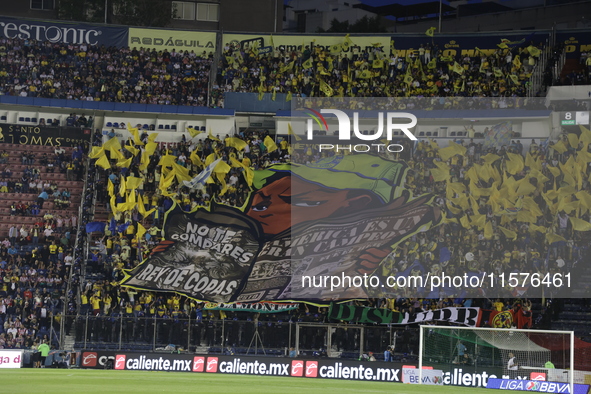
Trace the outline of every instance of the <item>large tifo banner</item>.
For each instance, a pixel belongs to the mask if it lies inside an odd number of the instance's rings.
[[[139,48],[141,47],[161,51],[165,50],[170,51],[174,49],[178,51],[182,50],[187,51],[193,51],[199,55],[204,51],[208,53],[216,51],[216,32],[207,32],[176,30],[153,29],[141,28],[129,28],[129,39],[128,46],[131,48]]]
[[[58,21],[50,21],[26,20],[1,16],[0,19],[0,37],[42,41],[40,42],[48,41],[52,43],[65,44],[73,44],[100,45],[122,47],[127,46],[128,36],[128,27],[119,27],[87,24],[83,23],[73,23]]]
[[[368,253],[384,258],[394,246],[421,230],[426,230],[439,220],[428,195],[413,198],[409,193],[404,193],[403,180],[407,168],[405,164],[370,155],[333,156],[325,161],[306,165],[281,164],[254,173],[253,190],[243,210],[215,203],[208,207],[197,207],[193,212],[185,212],[175,206],[167,213],[163,230],[165,240],[155,247],[148,259],[127,273],[121,285],[139,289],[178,293],[195,299],[214,302],[246,302],[303,300],[327,304],[331,300],[360,298],[386,289],[376,277],[367,283]],[[355,201],[362,199],[365,209],[346,209],[349,203],[342,198],[352,192],[351,187],[355,187]],[[292,193],[308,190],[306,200],[292,204],[287,197]],[[325,279],[330,276],[344,281],[338,285]],[[318,198],[325,203],[320,209],[316,208]],[[410,269],[397,274],[406,276]],[[346,278],[354,280],[350,285]]]
[[[223,36],[223,43],[243,50],[247,50],[255,44],[259,49],[259,53],[271,50],[272,47],[278,47],[288,52],[295,51],[302,51],[302,46],[314,47],[319,46],[328,51],[334,45],[341,45],[345,40],[345,36],[323,35],[310,36],[304,35],[277,35],[255,34],[225,34]],[[351,44],[347,47],[341,48],[343,53],[353,53],[362,51],[368,49],[380,48],[385,52],[389,53],[390,43],[390,36],[349,36]]]
[[[90,129],[84,129],[72,127],[52,127],[30,126],[14,124],[3,124],[0,128],[0,143],[27,145],[59,146],[68,147],[82,145],[90,140]]]
[[[401,325],[437,321],[442,321],[474,327],[479,326],[481,313],[479,308],[475,307],[461,308],[452,307],[424,312],[410,313],[393,312],[387,309],[374,308],[351,305],[339,304],[331,304],[328,315],[330,319],[362,323],[381,324],[399,324]]]

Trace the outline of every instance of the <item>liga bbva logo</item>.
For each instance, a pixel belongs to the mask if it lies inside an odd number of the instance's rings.
[[[374,134],[363,134],[359,127],[359,112],[353,112],[353,120],[352,125],[350,118],[344,111],[335,109],[321,109],[317,111],[311,108],[304,108],[305,112],[311,119],[307,119],[307,139],[313,140],[314,122],[323,130],[329,133],[329,127],[325,117],[321,114],[331,114],[337,117],[338,121],[338,134],[339,140],[351,140],[352,136],[351,131],[351,125],[353,129],[354,136],[361,140],[368,141],[374,141],[383,138],[384,128],[386,132],[385,138],[391,142],[394,130],[400,130],[411,140],[416,141],[417,139],[410,130],[419,122],[414,114],[403,112],[378,112],[377,128]],[[406,119],[411,122],[399,123],[398,119]]]

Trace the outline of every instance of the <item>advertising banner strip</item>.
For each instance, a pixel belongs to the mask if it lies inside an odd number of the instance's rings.
[[[48,41],[52,43],[81,45],[79,44],[124,47],[128,45],[128,28],[123,26],[110,26],[96,25],[81,23],[73,23],[58,21],[50,21],[28,20],[0,16],[0,37],[15,39],[37,40],[41,42]]]
[[[288,52],[297,51],[302,51],[302,47],[321,47],[327,51],[331,51],[331,47],[336,46],[341,46],[336,51],[332,48],[333,53],[342,53],[347,55],[352,54],[359,53],[365,50],[371,51],[375,49],[380,49],[388,55],[390,52],[390,36],[352,36],[348,37],[352,44],[343,46],[342,45],[346,40],[345,36],[329,35],[305,36],[307,35],[277,35],[257,34],[223,34],[223,43],[229,45],[234,48],[239,48],[246,51],[256,46],[258,48],[277,47]],[[269,52],[271,48],[259,52],[259,54]]]
[[[23,350],[0,350],[0,369],[4,368],[5,369],[10,369],[21,368],[23,355]]]
[[[404,367],[403,363],[375,361],[377,362],[321,358],[316,359],[255,356],[236,356],[214,355],[121,352],[113,351],[82,351],[78,363],[81,368],[103,369],[110,366],[117,370],[144,370],[257,375],[354,380],[392,382],[403,382],[410,379],[410,375],[416,376],[416,373]],[[505,381],[510,377],[503,374],[503,368],[497,367],[478,368],[469,366],[458,367],[446,364],[444,365],[429,365],[434,368],[424,375],[424,383],[451,385],[469,387],[487,387],[491,379],[502,377],[499,381]],[[528,376],[518,376],[520,382],[527,382]],[[582,392],[575,390],[575,394],[583,394]]]
[[[498,389],[516,391],[543,392],[544,393],[561,393],[570,394],[570,388],[568,383],[542,381],[536,380],[516,380],[492,378],[488,380],[486,388],[493,389]],[[583,384],[574,384],[574,394],[587,394],[591,385]]]
[[[175,30],[152,29],[142,28],[129,28],[129,38],[128,47],[138,49],[141,47],[161,51],[165,50],[169,51],[174,50],[178,51],[182,50],[189,51],[193,51],[199,55],[205,51],[206,53],[215,52],[216,48],[216,32],[206,32]]]
[[[90,140],[91,130],[72,127],[50,127],[30,126],[14,124],[3,124],[0,128],[0,144],[4,143],[26,145],[58,146],[71,147],[80,145],[86,143]]]
[[[392,324],[397,324],[402,325],[433,321],[444,321],[474,327],[478,326],[481,313],[480,308],[457,308],[453,307],[424,312],[414,313],[405,313],[395,312],[385,309],[364,307],[351,305],[339,304],[331,304],[328,316],[331,319],[363,323]]]

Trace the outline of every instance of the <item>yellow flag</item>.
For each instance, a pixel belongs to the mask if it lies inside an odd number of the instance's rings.
[[[570,217],[571,222],[574,230],[577,231],[587,231],[591,230],[591,223],[588,222],[584,220],[578,218]]]
[[[197,153],[197,150],[193,150],[190,155],[190,157],[189,157],[192,163],[192,164],[196,165],[200,167],[204,167],[204,165]]]
[[[502,231],[506,238],[510,238],[510,239],[514,240],[517,238],[517,234],[516,232],[505,228],[501,226],[498,226],[498,228]]]
[[[558,242],[566,242],[566,239],[561,236],[551,233],[547,233],[546,235],[546,239],[549,244],[552,244]]]
[[[480,158],[486,163],[489,164],[495,163],[494,162],[497,160],[501,158],[501,157],[497,155],[492,153],[488,153],[488,154]]]
[[[238,150],[239,151],[243,150],[247,145],[247,143],[243,140],[239,138],[235,137],[229,137],[225,139],[226,146],[232,147]]]
[[[470,227],[470,223],[469,219],[467,215],[465,215],[460,219],[460,223],[464,228],[469,229]]]
[[[527,49],[530,55],[535,56],[533,57],[538,57],[541,53],[541,51],[536,47],[531,45],[527,47]]]
[[[126,180],[126,185],[127,189],[134,190],[138,188],[143,182],[143,178],[131,176],[128,176]]]
[[[146,230],[144,226],[142,224],[138,222],[137,225],[137,237],[139,241],[142,237],[143,237],[146,232]]]
[[[159,163],[157,164],[163,167],[163,168],[172,166],[176,161],[176,156],[167,154],[161,157]]]
[[[564,153],[567,149],[562,140],[560,141],[559,141],[553,145],[551,147],[559,153]]]
[[[136,145],[144,145],[142,141],[141,142],[138,128],[133,128],[129,122],[127,125],[128,131],[132,134],[135,146]]]
[[[312,59],[310,58],[309,58],[304,62],[302,64],[302,68],[304,69],[308,69],[313,67]]]
[[[189,133],[191,137],[191,138],[195,138],[198,135],[202,133],[200,131],[193,128],[187,128],[187,130]]]
[[[220,160],[212,172],[217,173],[227,174],[231,169],[231,168],[225,161],[221,160]]]
[[[369,70],[363,70],[358,76],[358,78],[364,79],[368,79],[373,77],[373,75],[371,71]]]
[[[383,60],[378,59],[374,59],[372,63],[372,68],[376,68],[379,69],[384,67],[384,63]]]
[[[579,144],[579,139],[577,135],[573,133],[570,133],[567,135],[569,143],[572,148],[577,149]]]
[[[104,156],[104,149],[103,147],[93,146],[91,152],[90,152],[88,157],[91,159],[94,159],[99,158],[102,156]]]
[[[288,123],[288,135],[290,135],[294,137],[296,141],[300,141],[302,138],[297,135],[293,130],[291,123]]]
[[[293,95],[291,91],[289,91],[286,96],[286,102],[288,102],[292,100],[292,97]]]
[[[334,92],[332,88],[323,80],[321,78],[320,83],[320,89],[327,97],[331,97],[332,96]]]
[[[272,153],[274,151],[278,149],[277,145],[276,145],[274,140],[269,136],[266,136],[263,142],[266,148],[268,153]]]
[[[160,133],[152,133],[148,135],[148,143],[154,143],[155,141],[155,140],[159,134]]]
[[[495,68],[493,69],[494,75],[495,77],[499,78],[503,77],[503,73],[501,69],[497,68]]]
[[[485,239],[489,240],[492,239],[493,235],[492,223],[489,221],[488,220],[484,227],[484,235]]]
[[[524,161],[522,156],[518,154],[510,153],[508,151],[507,155],[509,159],[509,160],[506,161],[507,172],[513,175],[518,173],[522,171],[524,167]]]
[[[126,185],[126,181],[124,176],[122,176],[120,177],[119,194],[122,198],[123,197],[125,196],[125,192],[127,188]]]
[[[529,226],[529,230],[530,232],[537,231],[542,233],[546,233],[546,228],[542,226],[539,226],[534,224],[530,224]]]
[[[122,160],[117,162],[117,167],[122,168],[129,168],[131,164],[133,158],[131,156],[130,158],[126,160]]]
[[[110,197],[114,195],[114,186],[113,182],[109,179],[108,180],[107,190]]]
[[[134,155],[132,156],[136,156],[138,152],[139,154],[139,149],[135,148],[135,146],[131,145],[126,145],[123,147]]]
[[[218,158],[216,154],[214,153],[212,153],[206,157],[204,165],[207,166],[213,163]]]
[[[454,62],[452,70],[454,72],[461,75],[462,74],[464,73],[464,69],[458,62]]]
[[[433,37],[436,30],[436,27],[430,27],[425,33],[427,36],[432,37]]]
[[[99,166],[106,170],[107,169],[111,168],[110,162],[109,161],[105,155],[104,154],[101,158],[96,161],[95,165],[98,166]]]
[[[463,146],[456,143],[452,141],[450,141],[448,147],[440,149],[438,153],[443,161],[447,161],[450,158],[455,155],[459,155],[463,156],[466,152],[466,148]]]
[[[216,141],[220,142],[222,141],[218,138],[212,135],[212,132],[210,127],[208,134],[208,138]]]

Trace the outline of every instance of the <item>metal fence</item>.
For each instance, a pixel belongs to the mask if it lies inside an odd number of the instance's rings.
[[[185,350],[191,352],[287,355],[291,347],[300,354],[355,358],[371,351],[379,355],[390,345],[396,345],[400,352],[416,353],[416,350],[405,345],[412,330],[395,328],[391,326],[370,326],[303,322],[248,320],[192,319],[181,319],[153,317],[119,316],[87,316],[66,316],[72,324],[69,334],[75,337],[74,349],[145,351],[172,350]]]

